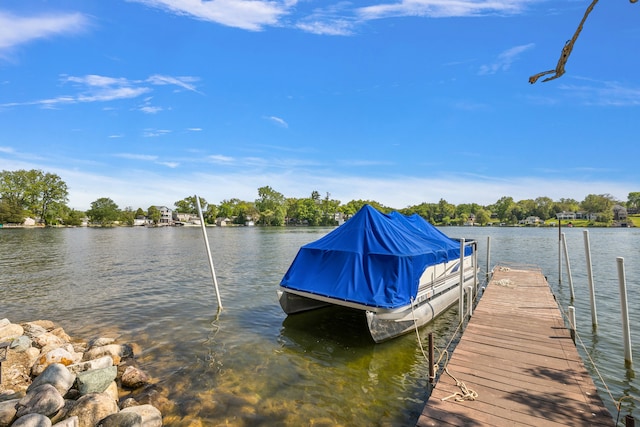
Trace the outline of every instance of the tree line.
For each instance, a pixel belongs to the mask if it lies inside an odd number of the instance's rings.
[[[352,200],[346,203],[331,198],[328,192],[323,196],[315,189],[307,198],[290,198],[268,186],[257,188],[258,198],[253,201],[246,201],[234,198],[221,201],[217,206],[199,198],[205,222],[214,224],[217,218],[229,218],[234,224],[243,225],[250,221],[263,226],[302,225],[318,226],[336,225],[340,215],[346,220],[358,211],[363,205],[368,204],[385,213],[395,210],[406,215],[417,214],[433,224],[442,225],[463,225],[473,217],[475,223],[485,225],[490,222],[513,224],[533,215],[544,221],[553,218],[560,212],[584,212],[597,215],[597,221],[608,225],[613,219],[613,206],[619,204],[636,213],[640,207],[640,192],[630,192],[626,201],[621,201],[608,194],[588,194],[583,201],[562,198],[556,201],[548,197],[540,197],[516,201],[511,197],[505,195],[489,206],[472,203],[454,205],[441,198],[437,203],[424,203],[400,209],[389,207],[372,200]],[[58,175],[37,170],[0,171],[0,223],[23,223],[26,217],[31,217],[46,225],[80,225],[86,216],[91,223],[99,225],[121,224],[133,225],[136,218],[145,218],[158,224],[161,212],[156,204],[145,209],[128,207],[121,209],[110,197],[101,197],[92,202],[89,211],[83,212],[68,208],[68,189],[66,184]],[[189,196],[174,202],[175,212],[196,215],[198,211],[195,196]]]

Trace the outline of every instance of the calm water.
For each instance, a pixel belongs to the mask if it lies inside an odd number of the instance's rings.
[[[331,231],[327,228],[265,229],[251,228],[209,228],[208,233],[224,310],[219,314],[200,228],[157,228],[0,230],[0,316],[16,322],[44,319],[56,320],[72,336],[87,339],[100,335],[119,336],[120,341],[137,344],[137,356],[144,368],[165,387],[176,407],[165,415],[165,425],[179,426],[200,420],[203,425],[277,425],[414,426],[428,395],[427,366],[414,333],[376,346],[368,337],[364,321],[350,312],[329,309],[286,318],[278,304],[275,289],[300,246]],[[595,369],[588,365],[607,407],[616,417],[615,400],[627,395],[640,399],[639,385],[633,370],[624,367],[616,257],[625,257],[634,354],[640,361],[640,245],[640,229],[589,229],[599,326],[592,329],[585,260],[583,229],[565,229],[575,290],[578,332],[587,349],[579,352],[594,359],[607,387],[597,378]],[[542,268],[563,307],[571,304],[565,265],[562,284],[558,283],[558,229],[449,227],[442,230],[452,237],[476,238],[480,243],[479,262],[486,269],[487,237],[491,236],[491,267],[502,262],[534,264]],[[456,329],[456,307],[419,332],[425,344],[428,332],[433,332],[438,346],[445,346]],[[624,415],[637,406],[633,401],[625,406]]]

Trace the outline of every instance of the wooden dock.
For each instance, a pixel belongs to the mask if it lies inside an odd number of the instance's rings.
[[[429,398],[417,423],[419,427],[432,426],[613,426],[615,422],[601,400],[565,325],[560,310],[540,269],[495,267],[492,279],[487,287],[447,365],[449,374],[443,372]],[[452,377],[463,383],[467,391],[477,392],[477,397],[458,401],[454,395],[463,391]]]

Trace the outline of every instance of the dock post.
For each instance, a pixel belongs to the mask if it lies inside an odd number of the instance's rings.
[[[473,287],[468,285],[467,290],[468,294],[467,301],[468,308],[467,312],[469,317],[471,317],[473,313]]]
[[[631,415],[626,415],[625,418],[625,427],[635,427],[635,420],[633,416]]]
[[[625,358],[625,366],[629,368],[632,364],[632,356],[630,332],[630,325],[629,321],[627,297],[626,282],[624,264],[624,257],[618,257],[617,260],[618,273],[620,292],[621,307],[623,328],[623,334]]]
[[[572,279],[572,275],[570,265],[570,261],[569,259],[565,233],[562,233],[562,241],[565,260],[568,276],[570,291],[570,295],[572,302],[575,298],[575,295],[573,283]]]
[[[428,338],[428,348],[429,370],[429,380],[430,384],[433,384],[435,380],[435,375],[434,352],[434,348],[433,333],[429,331]]]
[[[562,241],[561,224],[561,220],[562,219],[558,218],[558,239],[559,237],[558,244],[558,283],[561,284],[562,282]]]
[[[487,250],[486,269],[486,280],[487,284],[489,282],[490,274],[490,262],[491,242],[491,238],[489,235],[487,238]]]
[[[587,271],[589,286],[591,309],[592,321],[592,325],[594,328],[597,327],[597,314],[595,298],[595,289],[592,270],[591,253],[590,249],[589,234],[588,230],[583,230],[585,250]]]
[[[575,307],[573,306],[569,306],[568,309],[569,313],[570,333],[572,339],[575,345],[576,341],[576,322]]]
[[[459,281],[459,314],[460,324],[463,324],[464,320],[464,269],[464,259],[465,239],[461,237],[460,242],[460,256]]]

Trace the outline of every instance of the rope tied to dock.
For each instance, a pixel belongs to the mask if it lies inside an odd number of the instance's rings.
[[[460,388],[462,392],[456,392],[449,396],[447,396],[441,399],[443,401],[447,401],[448,399],[455,398],[455,401],[459,402],[466,401],[474,401],[478,396],[477,392],[467,387],[465,383],[459,380],[449,372],[448,367],[444,367],[444,372],[448,374],[456,383],[456,386]]]

